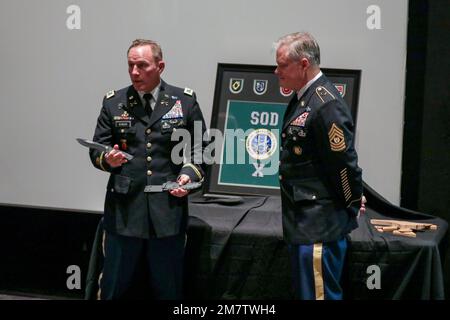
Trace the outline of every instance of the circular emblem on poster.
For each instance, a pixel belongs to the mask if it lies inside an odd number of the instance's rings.
[[[281,87],[280,88],[280,92],[283,96],[287,97],[291,95],[293,92],[293,90]]]
[[[254,159],[259,160],[263,160],[267,159],[272,156],[277,149],[277,139],[275,135],[271,131],[267,129],[257,129],[249,134],[246,141],[246,149],[249,155]]]

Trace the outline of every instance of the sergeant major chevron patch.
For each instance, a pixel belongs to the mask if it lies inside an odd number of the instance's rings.
[[[337,152],[344,151],[346,147],[344,134],[342,129],[341,129],[334,123],[333,123],[328,133],[331,150]]]

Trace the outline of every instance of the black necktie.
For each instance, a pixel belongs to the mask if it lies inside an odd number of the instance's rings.
[[[294,95],[291,100],[290,103],[290,105],[295,105],[297,104],[299,100],[298,97],[297,92],[294,91]]]
[[[299,100],[298,99],[297,93],[294,90],[294,95],[291,99],[291,100],[288,105],[285,114],[285,119],[290,117],[290,115],[294,112],[295,108],[298,103]]]
[[[145,101],[145,109],[149,117],[151,117],[152,112],[152,108],[151,107],[150,102],[152,98],[152,94],[151,93],[147,93],[143,95],[143,97]]]

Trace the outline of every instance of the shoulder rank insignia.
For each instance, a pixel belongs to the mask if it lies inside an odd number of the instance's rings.
[[[185,88],[184,93],[185,94],[191,96],[193,95],[193,90],[189,88]]]
[[[324,87],[322,86],[320,86],[316,88],[316,92],[317,96],[321,99],[322,102],[332,101],[331,100],[335,99],[334,95]]]
[[[337,152],[344,151],[346,148],[345,139],[344,135],[343,130],[338,127],[335,123],[333,123],[331,128],[328,133],[331,150]]]
[[[108,99],[114,96],[115,95],[115,91],[113,90],[110,91],[106,93],[106,98]]]

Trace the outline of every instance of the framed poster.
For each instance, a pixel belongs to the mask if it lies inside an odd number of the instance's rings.
[[[220,137],[213,135],[215,142],[215,161],[209,168],[204,192],[211,194],[259,195],[279,195],[278,163],[280,134],[285,110],[293,94],[292,90],[286,90],[279,86],[277,77],[274,73],[276,66],[229,64],[218,63],[218,67],[210,128],[218,132]],[[324,74],[333,82],[343,98],[351,109],[351,113],[356,125],[360,77],[361,70],[321,69]]]

